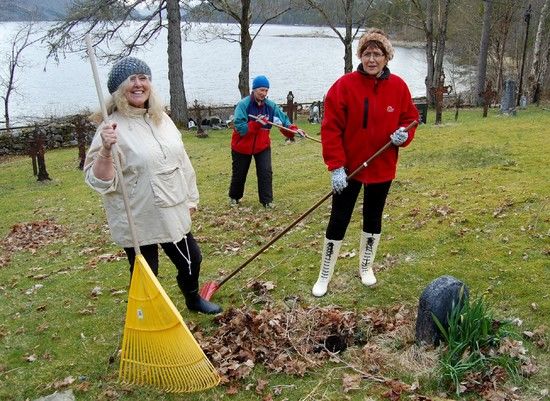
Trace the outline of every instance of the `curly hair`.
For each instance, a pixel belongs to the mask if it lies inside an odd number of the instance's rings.
[[[106,106],[108,116],[117,111],[123,115],[127,116],[131,115],[130,110],[131,106],[126,98],[125,93],[126,88],[131,84],[129,78],[127,78],[110,97],[107,101]],[[154,123],[159,124],[162,120],[165,109],[164,106],[152,84],[150,87],[149,97],[145,104],[148,113]],[[102,120],[102,114],[100,109],[91,115],[89,119],[99,124]]]

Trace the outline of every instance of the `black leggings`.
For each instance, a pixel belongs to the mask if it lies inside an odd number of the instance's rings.
[[[374,184],[363,185],[362,183],[354,180],[350,180],[347,187],[339,194],[332,195],[332,209],[330,218],[326,233],[326,238],[332,240],[343,240],[352,215],[353,210],[361,188],[364,187],[363,213],[363,231],[369,233],[377,234],[381,233],[382,220],[382,216],[386,200],[392,181]]]
[[[175,266],[177,270],[177,281],[182,290],[189,291],[195,291],[198,287],[198,281],[202,257],[199,246],[190,232],[186,236],[177,243],[161,243],[160,245],[166,254]],[[149,265],[154,274],[158,276],[159,259],[158,248],[158,244],[140,246],[140,251]],[[130,264],[130,273],[132,273],[135,259],[135,252],[134,248],[124,248]]]

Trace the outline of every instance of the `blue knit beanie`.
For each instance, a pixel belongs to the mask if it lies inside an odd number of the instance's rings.
[[[143,74],[148,75],[150,79],[152,78],[151,71],[148,65],[141,60],[134,57],[127,57],[117,62],[112,68],[108,76],[108,81],[107,85],[110,94],[114,93],[123,82],[130,76],[136,74]]]
[[[252,88],[253,90],[259,88],[269,88],[269,82],[266,76],[260,75],[256,77],[255,77],[252,83]]]

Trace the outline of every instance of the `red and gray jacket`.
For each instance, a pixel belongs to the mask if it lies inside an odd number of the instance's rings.
[[[393,74],[385,67],[381,77],[373,77],[363,72],[361,64],[357,70],[343,76],[334,83],[327,93],[325,101],[325,112],[321,129],[322,150],[324,161],[330,171],[344,166],[348,173],[352,172],[390,140],[390,135],[400,127],[405,127],[418,118],[418,112],[413,102],[407,85],[401,78]],[[385,182],[395,179],[398,154],[398,148],[392,146],[371,162],[368,166],[353,178],[365,184]],[[403,146],[407,146],[414,137],[415,129],[411,129],[407,140]]]
[[[292,124],[287,116],[276,103],[266,98],[260,105],[255,101],[253,93],[251,95],[240,100],[235,109],[234,116],[234,127],[231,142],[231,149],[237,152],[250,155],[259,153],[270,147],[270,139],[269,135],[272,125],[261,125],[248,115],[266,115],[269,121],[274,121],[279,120],[281,125],[289,128]]]

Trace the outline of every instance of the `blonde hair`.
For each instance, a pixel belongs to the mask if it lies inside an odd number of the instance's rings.
[[[128,77],[108,99],[106,104],[107,114],[110,115],[116,111],[125,116],[129,116],[133,114],[130,111],[132,106],[129,103],[125,95],[125,91],[128,85],[130,85],[130,80]],[[150,86],[149,97],[145,104],[148,113],[154,123],[159,124],[162,120],[165,109],[164,110],[164,105],[157,94],[152,84]],[[99,110],[90,115],[90,120],[96,123],[101,123],[103,119],[101,110]]]

